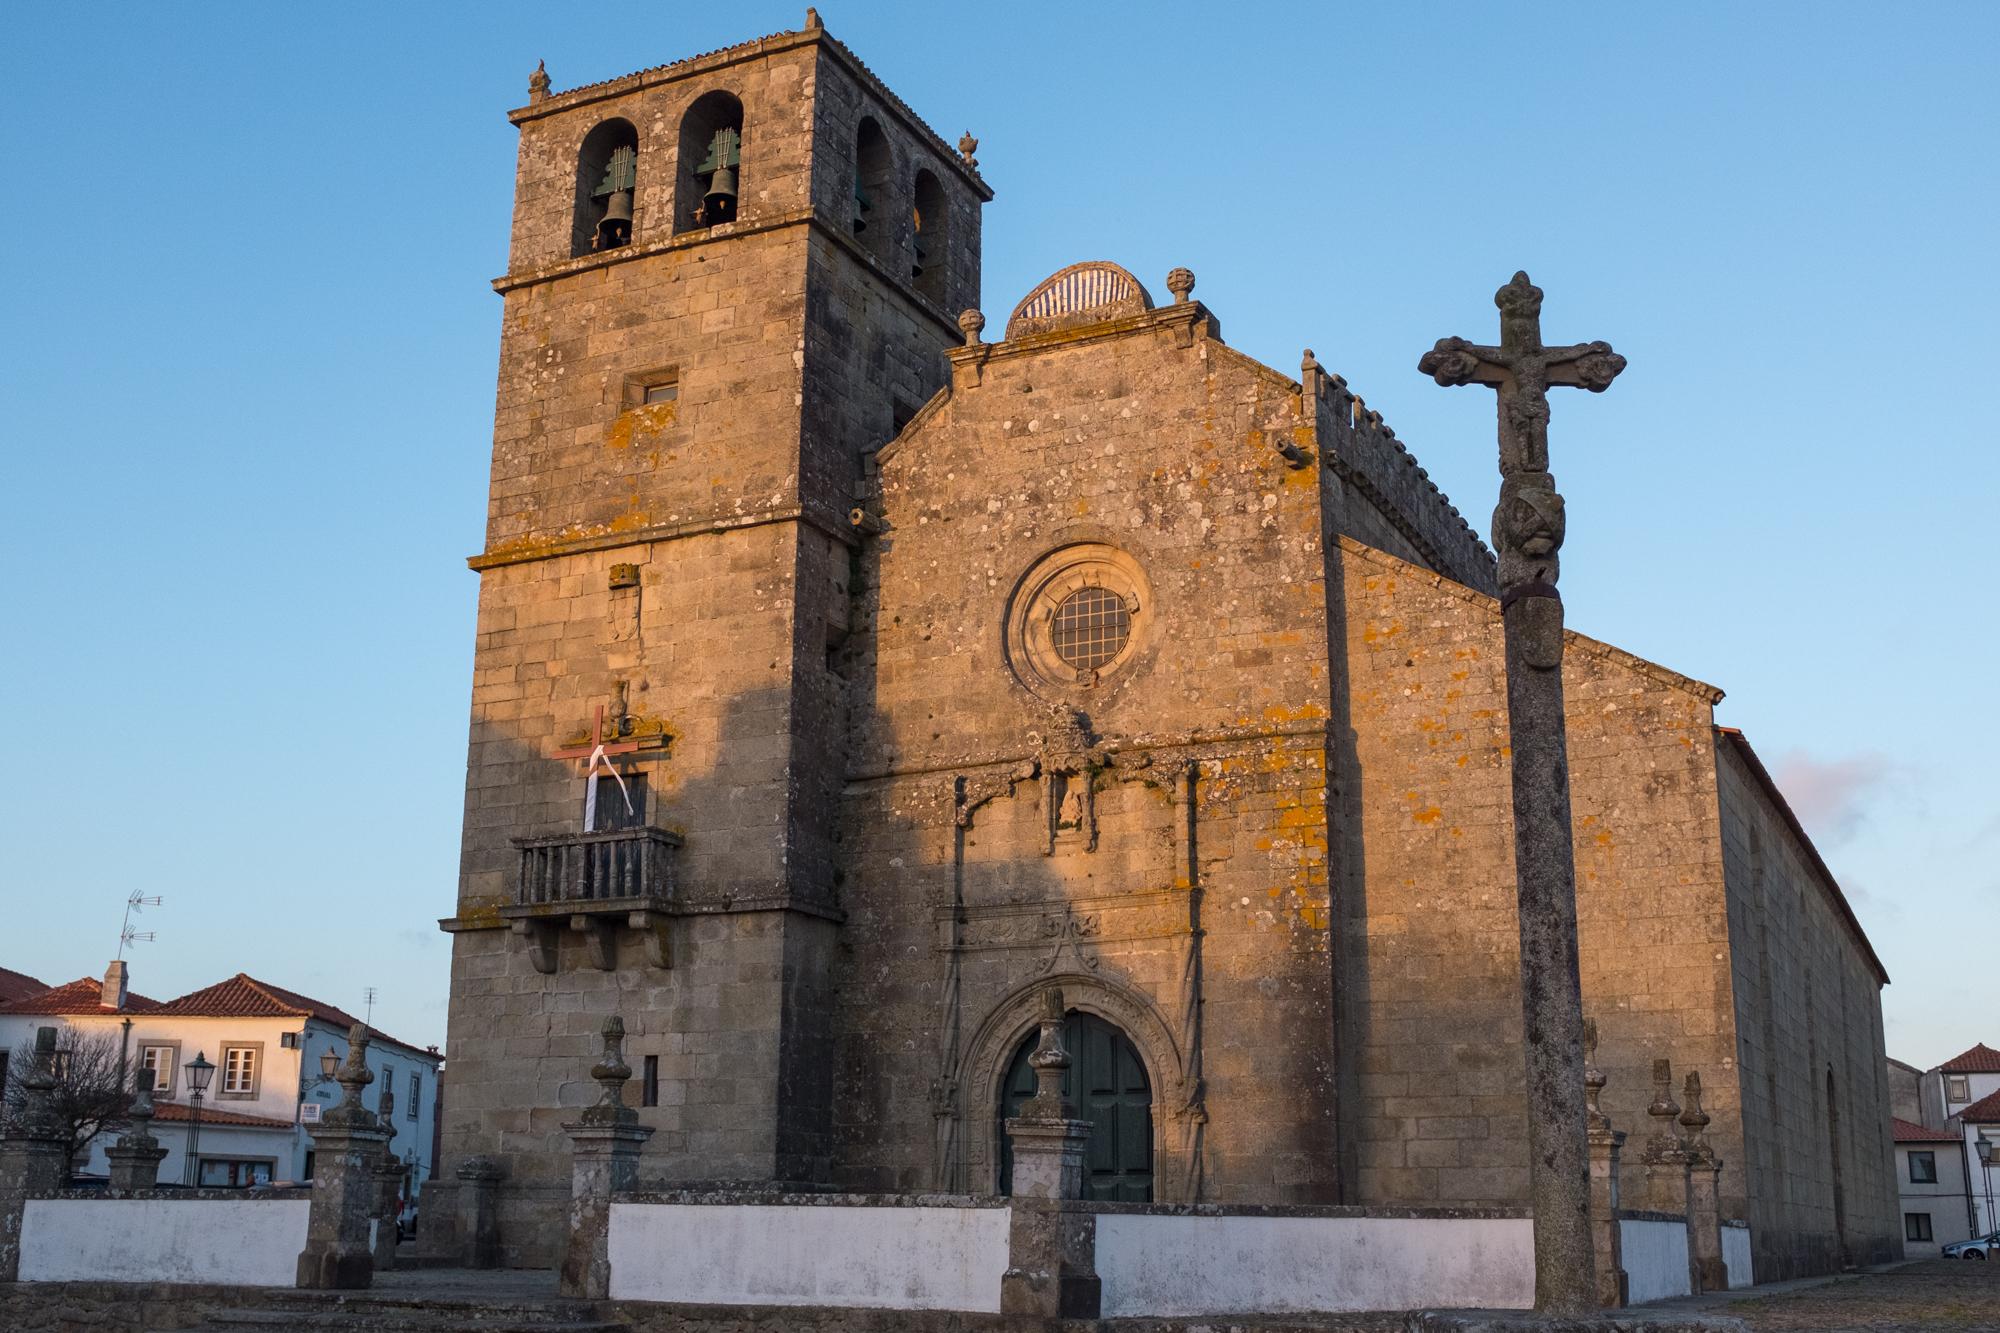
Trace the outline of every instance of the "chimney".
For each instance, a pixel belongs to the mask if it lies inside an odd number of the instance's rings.
[[[101,1006],[122,1011],[125,1007],[128,996],[128,971],[126,962],[119,960],[110,964],[103,978],[100,999]]]

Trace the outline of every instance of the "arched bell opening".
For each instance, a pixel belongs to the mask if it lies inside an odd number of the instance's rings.
[[[1119,1027],[1096,1015],[1072,1008],[1066,1013],[1062,1038],[1071,1062],[1064,1074],[1063,1090],[1077,1117],[1092,1124],[1083,1177],[1083,1198],[1123,1202],[1152,1202],[1154,1181],[1153,1084],[1136,1045]],[[1039,1032],[1031,1032],[1017,1047],[999,1089],[997,1158],[999,1192],[1011,1194],[1011,1148],[1004,1125],[1035,1092],[1036,1080],[1029,1058],[1037,1044]]]
[[[915,177],[912,217],[914,249],[912,267],[912,278],[919,292],[941,307],[946,306],[946,286],[949,268],[948,214],[944,192],[936,176],[928,170],[920,170]]]
[[[586,135],[579,149],[571,256],[576,257],[629,245],[633,229],[639,140],[635,127],[627,120],[616,118],[599,123]]]
[[[690,105],[680,124],[674,232],[699,230],[737,220],[741,188],[741,148],[744,119],[741,101],[727,91],[715,90],[703,95]]]
[[[887,138],[874,117],[864,117],[857,128],[851,224],[851,231],[877,259],[887,259],[893,245],[893,163]]]

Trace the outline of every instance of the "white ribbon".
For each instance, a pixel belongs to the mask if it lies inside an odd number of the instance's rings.
[[[590,756],[586,772],[587,786],[585,820],[585,831],[595,831],[595,810],[597,795],[597,772],[600,762],[617,784],[621,792],[628,815],[636,815],[626,784],[606,754],[604,746],[600,743],[595,746]]]

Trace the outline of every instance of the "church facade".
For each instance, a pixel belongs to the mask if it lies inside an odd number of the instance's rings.
[[[587,1101],[601,1018],[623,1016],[652,1184],[992,1193],[1009,1179],[1000,1121],[1029,1089],[1023,1061],[1042,989],[1059,984],[1070,1011],[1073,1096],[1093,1121],[1088,1187],[1102,1199],[1237,1204],[1520,1205],[1528,1186],[1501,634],[1491,554],[1389,428],[1309,353],[1284,373],[1232,351],[1185,269],[1165,275],[1165,300],[1115,263],[1075,264],[1026,293],[999,330],[978,314],[981,180],[971,139],[949,146],[812,18],[805,28],[558,95],[539,70],[524,108],[504,320],[486,549],[471,561],[481,579],[462,870],[456,911],[441,1196],[473,1157],[500,1169],[502,1243],[511,1263],[550,1263],[569,1184],[565,1122]],[[1760,1281],[1889,1257],[1896,1247],[1879,990],[1887,978],[1839,890],[1741,734],[1715,727],[1716,689],[1573,633],[1566,662],[1585,1004],[1600,1028],[1606,1109],[1638,1146],[1656,1059],[1702,1075],[1726,1214],[1750,1222]]]

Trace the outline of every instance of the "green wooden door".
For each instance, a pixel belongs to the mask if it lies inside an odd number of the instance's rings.
[[[1066,1017],[1062,1036],[1072,1062],[1064,1080],[1064,1094],[1092,1126],[1084,1176],[1084,1198],[1145,1203],[1152,1200],[1152,1155],[1151,1092],[1146,1073],[1131,1042],[1116,1027],[1092,1015],[1072,1010]],[[1002,1122],[1034,1095],[1035,1079],[1029,1060],[1039,1036],[1033,1033],[1018,1047],[1002,1089]],[[1000,1192],[1009,1193],[1011,1184],[1011,1155],[1003,1123],[999,1128]]]

